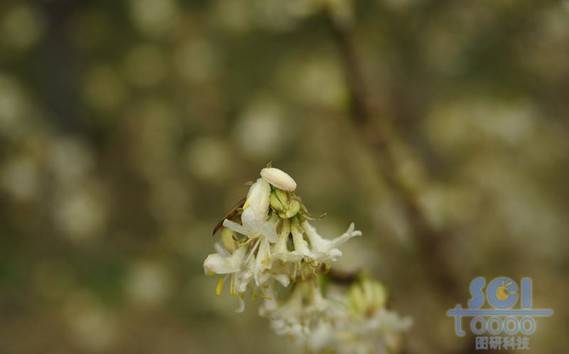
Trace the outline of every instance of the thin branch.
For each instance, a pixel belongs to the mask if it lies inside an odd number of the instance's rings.
[[[442,245],[450,239],[450,232],[444,229],[440,230],[433,226],[420,206],[415,192],[401,177],[397,151],[403,148],[410,149],[401,140],[390,120],[379,114],[379,110],[371,103],[363,69],[356,50],[352,30],[344,23],[337,20],[332,12],[328,10],[327,17],[330,30],[342,61],[350,97],[351,120],[361,136],[375,153],[376,161],[384,173],[385,181],[400,199],[414,238],[420,260],[439,293],[451,299],[457,299],[463,292],[462,286],[451,271],[452,267]],[[476,353],[471,337],[467,337],[461,353]]]
[[[429,270],[438,287],[444,289],[446,294],[461,291],[444,254],[440,243],[449,238],[449,232],[435,229],[431,224],[419,204],[415,192],[400,177],[400,168],[397,157],[397,151],[404,147],[409,150],[409,146],[404,146],[389,120],[384,117],[380,118],[376,108],[370,103],[368,90],[365,81],[362,67],[355,48],[352,32],[348,27],[337,21],[330,15],[328,17],[330,28],[342,60],[350,96],[350,106],[352,121],[360,134],[373,151],[378,163],[385,174],[385,179],[391,189],[395,191],[400,199],[411,228],[423,262],[427,262]]]

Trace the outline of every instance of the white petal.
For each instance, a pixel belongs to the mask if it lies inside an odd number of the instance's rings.
[[[203,264],[205,273],[210,274],[214,273],[217,274],[226,274],[238,272],[241,268],[246,249],[244,247],[238,249],[230,256],[224,256],[217,253],[208,255]]]
[[[269,184],[260,177],[250,188],[245,202],[243,207],[242,222],[246,227],[249,223],[257,221],[264,221],[268,215],[270,199],[270,194],[271,190]]]
[[[411,318],[407,317],[401,318],[397,313],[383,309],[379,311],[379,315],[381,319],[380,329],[386,331],[395,331],[399,332],[408,330],[412,326],[413,322]]]
[[[282,230],[273,248],[273,254],[283,254],[288,252],[287,249],[287,245],[289,237],[290,232],[290,228],[288,220],[283,220]]]
[[[297,262],[301,260],[302,260],[302,258],[306,256],[306,254],[302,254],[299,252],[294,251],[296,252],[285,251],[287,252],[283,252],[275,254],[274,253],[274,257],[284,262],[291,263]]]
[[[228,256],[231,254],[218,242],[217,241],[214,245],[214,248],[216,252],[223,256]]]
[[[295,249],[295,253],[299,255],[305,256],[309,256],[311,252],[308,246],[308,243],[303,238],[303,234],[293,229],[292,231],[293,239],[293,244]]]
[[[350,239],[357,236],[361,236],[362,232],[354,230],[354,225],[355,224],[351,223],[348,229],[345,233],[338,237],[334,239],[330,240],[324,238],[318,234],[316,230],[308,221],[304,221],[302,225],[310,241],[312,247],[319,251],[326,252],[341,245]]]
[[[251,236],[251,231],[247,228],[237,223],[227,219],[226,218],[223,222],[223,226],[237,233],[247,236]]]
[[[245,308],[245,302],[241,296],[238,296],[239,306],[235,311],[239,313],[243,312]]]
[[[333,262],[335,261],[342,256],[342,252],[338,249],[337,248],[333,248],[324,252],[313,252],[313,257],[317,260],[321,262],[328,262],[332,261]]]
[[[270,278],[270,274],[267,273],[267,270],[271,268],[272,264],[269,241],[265,238],[260,240],[260,244],[258,252],[255,259],[254,268],[254,274],[256,286],[260,286],[266,282]]]
[[[296,189],[297,185],[293,178],[282,170],[275,168],[263,168],[260,173],[263,178],[272,185],[279,189],[286,191],[292,192]]]
[[[312,248],[315,252],[327,252],[331,247],[331,241],[326,239],[319,235],[314,227],[309,223],[306,220],[302,225],[309,240]]]
[[[256,267],[261,270],[269,269],[271,266],[271,255],[269,241],[266,239],[262,239],[259,248],[256,258]]]
[[[354,227],[354,223],[351,223],[348,229],[345,233],[338,237],[332,240],[334,247],[336,247],[344,243],[350,239],[354,237],[360,236],[362,235],[361,231],[357,230],[354,230],[355,226]]]
[[[265,237],[271,242],[273,243],[277,241],[278,237],[276,230],[276,220],[270,220],[261,224],[258,230],[261,235]]]

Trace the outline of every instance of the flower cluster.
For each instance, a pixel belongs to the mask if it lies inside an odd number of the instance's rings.
[[[321,288],[316,282],[310,281],[299,282],[285,301],[279,302],[273,297],[266,300],[260,309],[260,315],[270,319],[273,330],[280,335],[287,335],[295,340],[296,344],[313,352],[352,354],[387,353],[395,353],[400,346],[401,334],[411,326],[411,320],[407,318],[402,318],[395,313],[386,309],[387,296],[384,287],[379,283],[370,279],[364,278],[356,281],[346,290],[342,287],[328,288],[324,297]]]
[[[400,346],[401,334],[411,326],[412,322],[410,318],[402,318],[396,313],[386,309],[387,295],[385,289],[379,282],[364,278],[350,286],[345,294],[330,293],[331,302],[335,303],[335,310],[331,321],[321,321],[306,339],[304,345],[308,347],[314,352],[333,352],[347,354],[390,353],[397,352]]]
[[[332,262],[338,259],[342,254],[338,247],[353,237],[362,235],[360,231],[355,230],[353,223],[345,233],[334,239],[327,239],[321,236],[309,222],[310,217],[300,198],[295,194],[296,184],[288,174],[276,168],[266,168],[261,171],[261,176],[250,188],[245,201],[236,216],[240,218],[241,223],[228,219],[223,220],[222,242],[215,245],[217,252],[208,256],[204,262],[205,273],[223,275],[218,284],[217,293],[221,293],[224,282],[229,282],[229,292],[240,299],[240,312],[244,307],[244,297],[249,290],[267,297],[271,293],[274,280],[286,287],[297,280],[312,278],[327,270]]]
[[[278,169],[270,167],[261,170],[261,176],[251,186],[244,203],[222,221],[221,242],[215,244],[216,253],[209,255],[204,262],[204,271],[210,275],[221,275],[216,291],[219,296],[225,283],[229,283],[229,293],[239,299],[240,305],[238,311],[244,310],[246,293],[259,294],[263,301],[258,314],[269,319],[276,334],[290,336],[299,344],[313,352],[364,353],[381,353],[394,350],[401,332],[410,325],[409,320],[399,318],[396,314],[385,309],[386,293],[381,284],[367,279],[360,279],[342,292],[327,285],[325,293],[323,283],[333,278],[327,275],[332,263],[342,256],[340,246],[351,238],[362,235],[351,224],[345,233],[333,239],[323,238],[310,222],[311,218],[300,198],[295,194],[296,183],[289,175]]]

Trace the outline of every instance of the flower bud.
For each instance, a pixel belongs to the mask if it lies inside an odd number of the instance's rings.
[[[288,204],[289,198],[287,192],[282,191],[277,189],[271,193],[270,200],[270,204],[272,208],[279,212],[284,212],[287,208],[288,210]]]
[[[301,204],[297,199],[293,199],[289,204],[287,209],[284,215],[284,218],[291,218],[298,214],[299,213]]]
[[[279,169],[270,167],[271,168],[263,168],[260,173],[261,177],[267,181],[270,184],[278,189],[285,191],[291,192],[295,191],[296,187],[297,187],[296,183],[292,177],[283,171]]]
[[[387,294],[385,289],[381,283],[367,279],[364,279],[359,283],[352,286],[349,292],[348,298],[352,309],[355,313],[365,314],[364,315],[372,313],[384,307],[387,299]]]

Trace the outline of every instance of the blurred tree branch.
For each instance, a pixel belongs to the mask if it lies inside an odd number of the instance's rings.
[[[399,199],[412,231],[412,235],[417,247],[417,253],[420,261],[424,266],[425,272],[432,282],[438,293],[450,300],[459,299],[464,290],[462,285],[452,271],[452,266],[443,246],[452,236],[449,227],[438,229],[430,221],[419,203],[417,191],[417,186],[429,185],[429,177],[424,180],[410,183],[405,176],[399,160],[402,156],[415,160],[411,163],[419,169],[419,177],[428,176],[426,169],[413,153],[411,147],[402,140],[393,123],[370,98],[370,93],[366,83],[364,70],[356,49],[354,37],[350,24],[336,16],[331,8],[326,8],[326,19],[342,62],[349,93],[350,102],[351,120],[355,128],[361,137],[373,151],[376,161],[384,175],[385,181]],[[463,353],[471,353],[476,352],[471,335],[464,342]]]
[[[402,152],[411,150],[404,144],[395,130],[391,121],[384,116],[379,119],[378,108],[374,106],[369,98],[369,92],[365,82],[363,70],[355,48],[352,31],[345,24],[335,19],[333,15],[327,16],[331,31],[340,54],[344,68],[350,97],[350,106],[352,121],[359,134],[374,152],[376,160],[384,174],[386,182],[400,199],[417,244],[419,254],[424,262],[428,265],[428,269],[437,286],[445,289],[445,293],[459,291],[455,277],[451,273],[447,259],[442,252],[441,242],[449,237],[449,232],[445,230],[439,230],[432,226],[424,212],[419,205],[415,188],[402,177],[402,170],[398,160]],[[413,162],[424,170],[417,160]]]

